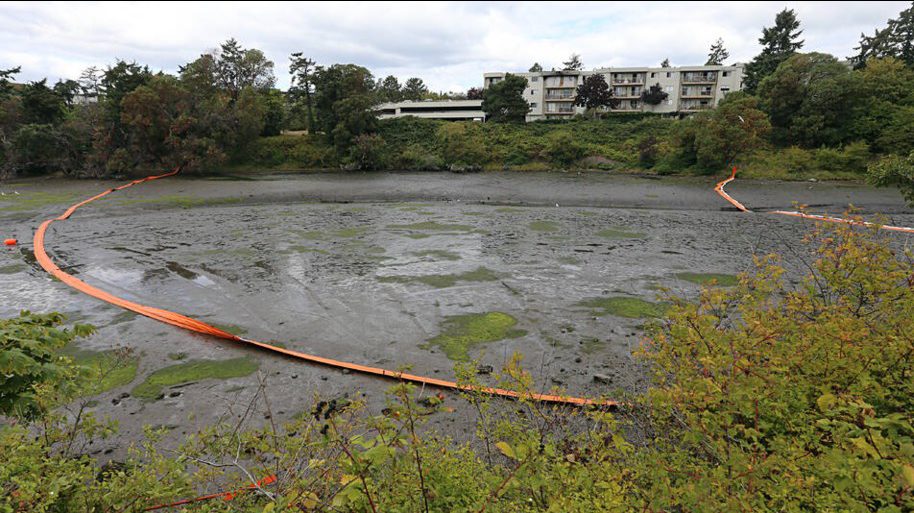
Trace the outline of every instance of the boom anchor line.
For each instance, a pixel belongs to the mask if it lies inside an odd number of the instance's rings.
[[[122,308],[170,325],[281,355],[306,362],[344,369],[363,374],[376,376],[387,379],[413,383],[464,392],[475,392],[513,399],[528,399],[542,402],[578,406],[613,407],[620,406],[620,402],[607,399],[593,399],[572,396],[516,391],[493,387],[464,385],[456,382],[322,357],[238,336],[186,315],[126,300],[91,285],[64,271],[48,256],[44,246],[47,230],[52,223],[69,219],[76,210],[112,193],[147,182],[173,176],[181,172],[179,167],[173,171],[165,174],[147,176],[107,190],[71,206],[62,215],[43,221],[34,234],[34,257],[42,268],[65,284],[88,295]]]

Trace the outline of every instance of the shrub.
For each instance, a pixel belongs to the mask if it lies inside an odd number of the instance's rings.
[[[363,134],[355,137],[349,155],[349,165],[355,169],[364,170],[376,170],[385,168],[389,160],[385,142],[383,138],[376,134]]]
[[[894,155],[885,156],[878,161],[869,166],[867,170],[867,179],[871,184],[882,187],[889,186],[897,186],[909,205],[914,206],[914,151],[906,157]]]
[[[63,315],[55,313],[43,315],[22,311],[18,317],[0,321],[0,372],[3,376],[0,386],[0,414],[30,419],[41,415],[65,397],[76,392],[77,370],[69,359],[59,355],[58,351],[78,337],[90,334],[94,328],[86,325],[76,325],[71,329],[57,328],[64,320]]]
[[[439,155],[419,144],[410,144],[404,148],[395,161],[397,168],[405,170],[418,171],[436,171],[440,170],[444,167],[444,163]]]
[[[735,289],[704,289],[697,303],[679,301],[669,314],[665,326],[649,340],[642,352],[654,369],[654,386],[648,395],[650,436],[638,452],[633,489],[641,504],[632,509],[647,511],[732,511],[738,509],[761,511],[907,511],[914,507],[914,431],[911,414],[914,409],[914,323],[913,255],[898,255],[878,233],[840,224],[815,233],[811,239],[819,242],[814,271],[796,287],[789,285],[775,258],[762,258],[756,275],[743,276]]]
[[[481,166],[486,160],[485,144],[481,128],[477,124],[461,123],[448,123],[440,126],[437,131],[437,139],[445,163],[451,166]]]
[[[584,156],[585,152],[585,148],[575,137],[570,131],[562,130],[551,132],[547,135],[543,150],[544,157],[557,164],[564,165],[569,165],[575,162]]]

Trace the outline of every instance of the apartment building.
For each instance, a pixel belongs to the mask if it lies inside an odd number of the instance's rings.
[[[590,71],[552,71],[511,73],[525,78],[528,82],[524,94],[531,108],[526,121],[567,117],[584,112],[584,108],[574,106],[576,88],[586,77],[596,74],[602,74],[619,103],[612,111],[619,112],[691,113],[715,107],[727,93],[742,89],[743,73],[743,64],[735,64],[731,66],[718,66],[648,67],[603,68]],[[650,105],[642,101],[642,93],[657,84],[667,93],[667,98],[658,105]],[[484,88],[504,79],[506,72],[484,73]]]

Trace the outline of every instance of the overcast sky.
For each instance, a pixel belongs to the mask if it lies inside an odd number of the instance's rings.
[[[775,14],[784,7],[796,9],[803,26],[806,51],[824,51],[842,58],[851,55],[861,32],[869,33],[909,6],[910,2],[611,2],[581,3],[555,1],[523,3],[451,2],[291,3],[254,2],[224,3],[66,3],[0,2],[0,69],[22,65],[18,80],[76,78],[85,67],[109,65],[118,57],[170,72],[233,36],[247,48],[260,48],[274,62],[279,87],[288,86],[288,55],[299,50],[321,64],[354,63],[366,66],[379,78],[392,73],[402,80],[412,76],[422,77],[432,90],[461,90],[481,85],[483,71],[526,71],[535,60],[547,69],[558,66],[573,52],[581,54],[585,67],[656,65],[667,56],[673,65],[704,64],[710,43],[722,36],[731,55],[727,63],[750,60],[759,50],[761,27],[772,25]]]

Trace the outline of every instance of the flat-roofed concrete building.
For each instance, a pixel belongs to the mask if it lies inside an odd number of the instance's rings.
[[[586,77],[596,74],[602,74],[619,103],[611,112],[689,113],[716,107],[726,94],[742,89],[743,75],[743,64],[728,66],[637,67],[602,68],[588,71],[555,70],[551,71],[512,73],[528,80],[523,94],[531,109],[527,116],[527,121],[568,117],[584,112],[583,107],[574,106],[576,88]],[[650,105],[642,101],[641,93],[658,84],[668,96],[659,105]],[[484,88],[503,80],[506,72],[484,73]]]
[[[413,116],[421,118],[449,120],[466,120],[485,121],[485,113],[481,110],[482,100],[447,100],[443,101],[408,101],[379,104],[375,109],[380,119],[394,118],[406,116]]]

